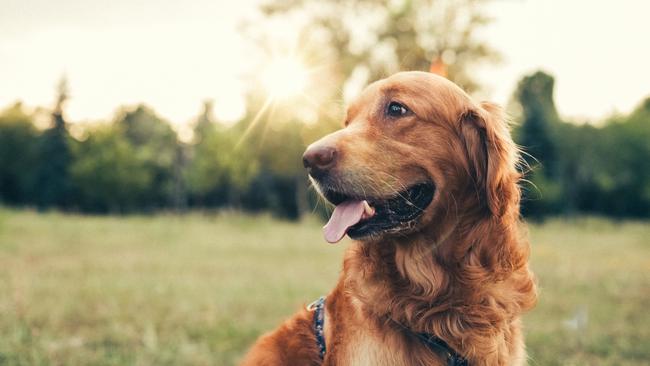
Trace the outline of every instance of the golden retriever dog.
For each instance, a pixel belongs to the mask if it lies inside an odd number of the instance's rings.
[[[404,72],[370,84],[349,107],[343,128],[310,145],[303,156],[303,161],[316,188],[335,208],[323,232],[327,241],[335,243],[347,235],[354,240],[346,252],[341,275],[335,287],[326,297],[303,309],[274,331],[261,337],[243,360],[243,365],[518,365],[527,363],[520,317],[536,303],[536,284],[528,265],[529,245],[520,224],[520,174],[516,168],[519,156],[501,112],[494,104],[473,102],[465,92],[448,80],[430,73]]]

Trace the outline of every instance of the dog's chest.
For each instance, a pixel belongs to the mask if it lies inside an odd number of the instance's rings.
[[[422,365],[433,366],[442,364],[438,358],[424,347],[410,347],[406,345],[403,338],[396,334],[378,334],[368,331],[358,330],[352,334],[348,340],[339,346],[340,348],[337,352],[336,360],[332,360],[331,365],[378,366],[409,366]]]
[[[382,337],[375,335],[362,332],[355,332],[352,339],[340,351],[339,361],[344,365],[375,366],[393,366],[410,365],[410,360],[407,356],[403,348],[398,345],[392,337]]]

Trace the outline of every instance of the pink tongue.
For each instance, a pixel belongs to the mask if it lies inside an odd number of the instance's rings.
[[[348,229],[359,222],[362,218],[364,214],[364,201],[350,200],[352,201],[346,201],[336,206],[327,224],[323,228],[325,240],[330,243],[335,243],[341,240],[345,235]]]

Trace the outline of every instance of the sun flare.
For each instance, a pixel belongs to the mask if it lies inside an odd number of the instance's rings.
[[[286,56],[272,60],[262,75],[262,81],[263,85],[270,97],[274,98],[285,99],[297,96],[305,90],[308,80],[308,72],[304,65],[297,58]]]

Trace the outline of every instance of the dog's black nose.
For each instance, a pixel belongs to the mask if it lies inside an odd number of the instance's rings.
[[[310,175],[315,178],[323,175],[336,164],[337,152],[336,148],[329,146],[322,146],[316,145],[308,147],[303,156],[303,163],[305,168],[307,168]]]

